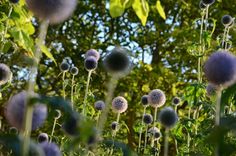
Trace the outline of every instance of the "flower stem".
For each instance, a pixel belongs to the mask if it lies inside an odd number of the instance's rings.
[[[215,125],[218,126],[220,125],[220,118],[221,114],[220,116],[221,112],[220,110],[221,104],[221,97],[222,93],[222,89],[220,86],[220,88],[217,92],[216,107],[216,112],[215,121]]]
[[[151,147],[155,147],[154,146],[155,135],[154,128],[156,124],[155,124],[157,113],[157,107],[155,107],[154,117],[153,122],[153,134],[152,138]]]
[[[91,78],[92,71],[91,69],[88,73],[88,76],[86,85],[86,89],[83,103],[83,109],[82,114],[86,116],[87,115],[86,106],[88,92],[90,80]]]
[[[36,45],[36,49],[34,55],[34,60],[30,70],[30,77],[28,91],[27,104],[24,119],[24,126],[21,132],[21,134],[23,137],[22,145],[21,150],[23,156],[24,156],[28,155],[30,142],[30,138],[32,126],[33,108],[33,107],[30,103],[29,105],[29,100],[31,97],[31,93],[34,92],[34,88],[36,81],[37,72],[38,68],[38,65],[40,61],[41,55],[41,50],[40,48],[43,44],[44,46],[45,37],[46,39],[47,30],[49,23],[48,21],[43,21],[40,26],[38,42],[37,40]]]
[[[139,133],[139,143],[138,150],[140,150],[141,144],[141,139],[142,133],[143,123],[144,125],[143,120],[144,116],[146,112],[146,107],[144,107],[142,118],[141,127]]]
[[[71,97],[72,109],[74,104],[73,105],[74,101],[74,98],[73,100],[74,94],[74,79],[75,75],[72,75],[72,79],[71,90]]]
[[[148,127],[146,127],[145,135],[144,148],[144,154],[145,152],[147,141],[147,137]]]
[[[164,156],[168,156],[168,148],[169,144],[168,146],[169,142],[168,144],[169,134],[169,130],[167,127],[165,130],[165,138],[164,142],[165,140],[164,145]]]
[[[66,72],[63,72],[62,81],[63,79],[63,98],[65,99],[66,98],[65,91],[65,80]]]
[[[50,140],[50,142],[52,142],[53,134],[54,136],[55,127],[57,122],[57,118],[54,118],[54,121],[52,131],[50,137],[51,135]]]

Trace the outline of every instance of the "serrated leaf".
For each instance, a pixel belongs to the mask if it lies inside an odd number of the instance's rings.
[[[143,26],[147,25],[146,24],[147,19],[149,12],[149,6],[146,0],[134,0],[133,4],[132,6],[136,14],[139,18],[140,19]]]
[[[45,45],[41,45],[40,48],[43,53],[49,58],[54,61],[55,64],[57,65],[57,64],[53,56],[49,50]]]
[[[156,4],[156,8],[161,17],[165,20],[166,18],[166,16],[163,8],[161,4],[160,0],[157,0]]]
[[[125,8],[122,4],[120,0],[110,0],[110,10],[109,11],[111,16],[114,18],[121,16],[124,12]]]

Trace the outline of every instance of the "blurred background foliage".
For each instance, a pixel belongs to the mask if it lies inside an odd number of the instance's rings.
[[[213,147],[210,143],[214,145],[214,141],[208,141],[210,137],[220,140],[219,135],[210,133],[214,127],[214,107],[213,100],[206,96],[205,92],[206,80],[201,84],[197,84],[197,58],[194,54],[195,48],[199,41],[200,27],[198,20],[202,17],[199,7],[199,1],[185,0],[172,0],[166,1],[146,0],[142,1],[136,0],[112,0],[108,1],[92,0],[78,1],[77,9],[70,19],[59,25],[50,25],[46,39],[46,44],[38,71],[36,91],[44,95],[62,96],[62,77],[60,73],[59,65],[65,57],[70,57],[74,65],[79,68],[79,74],[75,77],[76,85],[75,105],[81,111],[85,91],[87,72],[84,68],[84,53],[91,48],[99,50],[101,57],[98,68],[92,76],[88,99],[90,115],[94,117],[97,113],[93,108],[94,101],[104,100],[106,95],[106,87],[109,77],[103,67],[102,60],[114,46],[119,45],[129,48],[133,68],[130,74],[120,80],[115,91],[115,96],[122,95],[128,100],[129,105],[128,111],[121,117],[122,127],[117,135],[117,140],[129,145],[132,150],[136,150],[138,143],[138,135],[143,108],[140,102],[141,97],[157,87],[165,92],[167,99],[166,105],[171,105],[171,101],[174,96],[180,96],[183,102],[178,109],[180,119],[177,126],[173,129],[170,139],[170,155],[176,155],[175,139],[178,143],[178,151],[184,155],[188,152],[192,152],[192,155],[211,155]],[[33,54],[35,41],[38,31],[39,22],[27,9],[23,0],[18,4],[13,4],[6,0],[0,0],[0,62],[9,65],[13,73],[12,83],[7,86],[2,86],[0,99],[1,109],[1,115],[4,119],[4,105],[10,96],[26,88],[29,74],[29,68]],[[205,60],[209,54],[219,49],[219,39],[222,35],[224,27],[220,22],[222,16],[226,14],[236,17],[236,0],[218,1],[209,8],[209,17],[216,21],[215,30],[212,36],[207,36],[210,45],[203,59]],[[234,133],[224,132],[222,145],[227,151],[225,155],[231,155],[235,150],[235,140]],[[236,89],[232,87],[230,91],[225,91],[226,97],[224,105],[231,103],[235,104],[235,93]],[[45,126],[33,133],[33,138],[41,132],[51,132],[53,119],[49,118]],[[66,138],[58,126],[53,139],[57,142],[66,143]],[[106,136],[111,138],[110,123],[116,119],[116,115],[110,112],[106,126]],[[230,32],[230,39],[233,45],[230,51],[235,54],[236,32],[236,26]],[[70,87],[72,75],[68,73],[66,77],[66,94],[69,101],[70,98]],[[2,131],[7,131],[9,126],[3,118]],[[187,132],[191,137],[191,147],[187,148]],[[153,113],[153,109],[148,107],[148,112]],[[197,110],[198,118],[193,117]],[[213,131],[220,133],[222,129]],[[235,128],[226,126],[225,129]],[[215,26],[211,22],[209,27]],[[187,116],[190,109],[190,118]]]

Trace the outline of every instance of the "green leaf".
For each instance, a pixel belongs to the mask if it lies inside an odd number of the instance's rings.
[[[111,16],[114,18],[121,16],[124,12],[125,8],[122,4],[120,0],[110,0],[110,10],[109,11]]]
[[[157,0],[156,4],[156,8],[161,17],[165,20],[166,18],[166,16],[163,8],[161,4],[160,0]]]
[[[146,24],[147,19],[149,12],[149,6],[146,0],[134,0],[134,2],[132,6],[137,16],[138,16],[141,21],[142,25],[145,26]]]
[[[41,45],[40,48],[43,53],[49,58],[54,61],[55,64],[57,65],[57,64],[53,56],[49,50],[45,45]]]

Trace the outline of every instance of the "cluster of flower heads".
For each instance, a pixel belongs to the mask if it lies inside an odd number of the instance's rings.
[[[4,84],[5,84],[11,80],[11,78],[12,74],[10,69],[6,64],[0,63],[0,86]]]
[[[60,69],[62,72],[66,72],[71,71],[69,72],[73,75],[77,75],[78,73],[78,68],[74,66],[74,64],[72,62],[71,58],[67,57],[66,58],[65,57],[60,65]]]
[[[100,55],[97,50],[93,49],[91,49],[87,51],[85,55],[85,59],[84,64],[86,70],[91,71],[95,70],[96,69],[98,64],[98,60],[100,59]]]
[[[230,86],[236,82],[236,57],[232,54],[226,51],[217,51],[211,55],[205,63],[204,68],[205,75],[209,82],[217,87],[221,87],[226,88]]]

